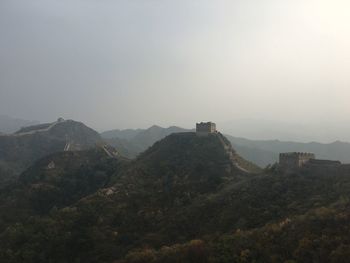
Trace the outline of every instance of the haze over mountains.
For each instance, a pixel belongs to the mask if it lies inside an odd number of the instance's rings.
[[[347,120],[339,121],[335,121],[331,119],[324,119],[321,121],[314,120],[302,121],[304,120],[291,121],[287,119],[283,120],[246,119],[234,119],[236,120],[217,122],[217,123],[223,132],[237,137],[241,137],[253,140],[275,140],[299,142],[305,142],[303,143],[313,142],[330,143],[336,141],[343,141],[350,142],[350,122]]]
[[[304,143],[288,141],[270,140],[251,140],[243,138],[226,135],[238,153],[248,160],[252,161],[262,167],[272,164],[278,161],[279,153],[284,152],[296,151],[299,152],[314,152],[318,158],[322,159],[339,160],[345,163],[350,163],[350,143],[337,141],[332,143],[326,144],[314,142],[308,143]],[[153,126],[148,129],[140,129],[134,130],[130,129],[126,130],[113,130],[101,133],[101,136],[108,142],[115,147],[120,150],[120,152],[128,157],[133,158],[159,140],[172,133],[179,132],[190,132],[191,130],[173,126],[168,128],[163,128],[159,126]]]
[[[120,150],[121,153],[130,158],[134,158],[140,153],[144,151],[151,146],[156,142],[173,133],[183,132],[187,132],[191,130],[189,130],[174,126],[168,128],[164,128],[154,125],[147,129],[138,129],[116,130],[107,131],[101,133],[101,137],[105,139],[109,143],[113,146]]]
[[[346,142],[337,141],[330,143],[321,143],[315,142],[305,143],[289,141],[271,140],[252,140],[230,135],[226,135],[238,153],[248,160],[262,167],[272,164],[278,161],[279,152],[299,151],[302,152],[314,152],[318,158],[322,159],[339,160],[344,163],[350,163],[350,144]],[[118,152],[128,158],[134,158],[156,142],[173,133],[182,132],[189,132],[193,130],[173,126],[164,128],[154,125],[147,129],[138,129],[112,130],[103,132],[98,136],[96,131],[92,140],[83,142],[82,145],[88,144],[92,145],[98,140],[103,140],[117,149]],[[26,167],[39,157],[47,153],[55,152],[56,147],[49,150],[46,142],[47,150],[43,150],[43,154],[37,154],[39,150],[35,150],[32,154],[28,154],[27,150],[15,151],[23,155],[30,156],[30,160],[26,158],[20,158],[16,155],[11,156],[12,160],[16,160],[17,156],[21,160],[18,164],[24,162]],[[19,129],[33,122],[14,119],[9,117],[3,117],[4,122],[0,123],[0,129],[11,131],[11,128],[20,126]],[[14,150],[13,145],[19,145],[19,140],[23,141],[22,138],[28,141],[31,136],[14,138],[6,136],[0,138],[0,143],[4,145],[5,140],[8,145],[3,147],[3,151],[9,147]],[[2,165],[2,169],[13,167],[14,163],[9,162],[9,157],[1,158]],[[67,139],[65,134],[62,130],[60,140],[63,144]],[[252,131],[257,134],[259,129],[256,126],[252,127]],[[78,127],[75,132],[78,134],[84,132]],[[15,170],[20,171],[23,165],[18,165]],[[236,124],[238,134],[242,132]],[[79,135],[75,135],[75,140],[78,139]],[[24,143],[22,142],[20,147],[24,147]],[[34,129],[40,127],[38,124]],[[32,144],[27,141],[27,145]],[[46,123],[41,126],[45,127]],[[4,160],[7,160],[5,165]],[[59,147],[58,150],[63,147]]]
[[[0,0],[0,263],[350,263],[350,21],[350,1],[342,0],[322,1],[232,0]]]
[[[34,125],[40,123],[37,121],[32,121],[15,118],[13,118],[9,116],[0,114],[0,133],[12,133],[17,131],[21,128],[27,126]]]
[[[103,148],[92,145],[99,139],[98,134],[81,123],[70,121],[61,122],[41,125],[23,129],[21,135],[49,138],[53,135],[63,137],[68,134],[82,142],[92,141],[87,150],[61,151],[47,155],[38,160],[21,174],[16,181],[0,190],[0,257],[5,262],[27,262],[44,263],[48,262],[169,263],[179,262],[184,263],[265,262],[309,262],[331,263],[346,262],[348,252],[350,219],[349,208],[350,177],[347,171],[325,170],[302,169],[290,174],[273,167],[263,171],[239,155],[224,136],[218,133],[199,136],[189,131],[171,134],[157,142],[133,160],[106,154]],[[153,139],[177,128],[163,129],[158,126],[138,133],[138,138]]]
[[[325,120],[321,122],[313,121],[304,122],[303,120],[292,122],[287,120],[281,121],[276,120],[250,119],[235,119],[228,121],[217,121],[213,119],[217,124],[221,132],[236,137],[245,138],[250,140],[267,141],[275,140],[307,143],[311,142],[330,143],[337,141],[350,142],[350,121],[340,121]],[[0,115],[0,132],[5,133],[14,133],[22,127],[28,126],[41,123],[38,121],[34,121],[15,118],[5,115]],[[141,130],[149,129],[147,125],[141,125],[134,124],[135,129],[130,128],[110,130],[103,129],[99,126],[89,125],[96,130],[102,131],[103,137],[108,138],[118,137],[124,139],[129,139],[135,135]],[[175,122],[170,124],[187,129],[191,129],[193,123],[182,126]],[[157,126],[167,127],[167,125],[155,122],[150,124]],[[112,122],[107,126],[113,126]],[[118,129],[118,123],[114,126]],[[112,132],[109,135],[108,131]]]

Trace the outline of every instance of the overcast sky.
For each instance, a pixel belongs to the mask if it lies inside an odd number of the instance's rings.
[[[53,120],[60,116],[83,121],[98,129],[137,127],[145,127],[153,124],[192,127],[196,121],[207,120],[222,122],[238,119],[259,119],[300,123],[331,121],[338,122],[350,121],[350,1],[344,0],[128,0],[0,0],[0,113],[22,118],[49,121]]]

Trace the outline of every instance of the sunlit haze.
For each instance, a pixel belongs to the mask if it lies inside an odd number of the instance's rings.
[[[266,120],[277,125],[270,127],[274,136],[278,136],[278,123],[294,123],[306,128],[305,140],[318,139],[322,140],[349,139],[344,134],[350,132],[332,128],[332,136],[324,137],[308,130],[307,125],[345,127],[350,120],[349,100],[350,96],[350,2],[343,0],[238,0],[180,0],[174,1],[160,0],[0,0],[0,113],[31,120],[52,121],[60,116],[82,121],[99,130],[118,128],[141,128],[156,124],[164,126],[175,125],[192,128],[196,121],[207,120],[215,121],[234,133],[228,124],[240,120]],[[238,136],[250,135],[248,131],[240,131]],[[259,138],[258,132],[249,137]],[[269,137],[261,134],[261,139]]]

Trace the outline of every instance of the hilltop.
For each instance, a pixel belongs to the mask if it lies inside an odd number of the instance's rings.
[[[158,141],[173,133],[190,132],[191,130],[181,128],[176,126],[172,126],[167,128],[163,128],[157,125],[153,125],[147,129],[134,129],[118,130],[114,130],[108,131],[101,133],[101,137],[107,142],[111,145],[115,147],[124,155],[130,158],[135,158],[139,154],[144,151]]]
[[[221,134],[213,134],[206,137],[199,137],[194,133],[176,133],[170,135],[158,142],[141,154],[136,160],[132,162],[132,166],[121,178],[127,182],[130,181],[138,185],[143,182],[153,188],[159,186],[161,192],[165,192],[171,188],[176,189],[180,192],[192,189],[196,194],[207,191],[210,189],[215,190],[215,187],[226,181],[237,180],[241,177],[244,177],[251,173],[260,172],[259,168],[245,160],[235,153],[230,144],[224,138]],[[182,187],[184,183],[187,187]]]
[[[71,120],[61,120],[52,123],[29,126],[21,129],[15,133],[0,136],[0,172],[1,176],[0,181],[5,181],[11,178],[16,178],[21,172],[32,164],[37,160],[52,153],[66,150],[80,150],[87,149],[94,146],[97,142],[102,141],[98,133],[82,123]]]

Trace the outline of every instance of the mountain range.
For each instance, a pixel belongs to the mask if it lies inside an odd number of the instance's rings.
[[[185,129],[174,126],[168,128],[164,128],[155,125],[147,129],[141,129],[115,130],[104,132],[100,134],[82,123],[70,120],[62,120],[51,123],[33,125],[21,128],[14,133],[0,135],[0,182],[2,183],[11,179],[16,179],[18,175],[31,165],[37,160],[49,154],[66,150],[77,150],[87,149],[93,147],[98,143],[106,143],[114,147],[120,155],[133,159],[153,145],[156,142],[173,133],[192,132],[193,130]],[[244,158],[261,167],[265,167],[278,161],[279,152],[288,152],[292,151],[305,152],[312,152],[316,154],[317,158],[322,159],[339,160],[344,163],[350,163],[350,144],[345,142],[338,141],[330,144],[325,144],[313,142],[309,143],[285,142],[276,140],[266,141],[253,140],[225,135],[231,143],[236,152]]]
[[[349,252],[350,206],[350,177],[347,170],[323,170],[301,169],[292,173],[286,173],[276,167],[261,170],[238,154],[227,138],[219,133],[201,137],[192,132],[182,132],[168,135],[131,160],[106,154],[102,147],[93,147],[78,151],[62,151],[44,156],[24,171],[16,181],[0,189],[0,257],[5,262],[54,262],[173,263],[274,262],[347,262]]]
[[[261,167],[278,162],[279,153],[284,152],[310,152],[315,153],[316,157],[320,159],[338,160],[344,163],[350,163],[350,143],[338,141],[326,144],[315,142],[306,143],[271,140],[264,141],[260,140],[251,140],[231,136],[227,136],[236,149],[242,156],[255,163],[261,166]]]
[[[37,121],[32,121],[16,118],[11,117],[6,115],[1,115],[0,113],[0,134],[3,133],[12,133],[18,130],[23,127],[39,124],[39,122]]]
[[[225,135],[230,141],[237,152],[246,159],[262,167],[278,162],[279,153],[284,152],[312,152],[316,154],[317,158],[333,160],[338,160],[344,163],[350,163],[350,143],[337,141],[329,144],[313,142],[307,143],[293,142],[274,140],[251,140],[229,135]],[[159,126],[153,126],[147,129],[138,129],[134,130],[130,129],[126,130],[114,130],[101,133],[101,136],[109,143],[118,149],[121,153],[130,158],[135,158],[138,154],[142,152],[152,145],[157,141],[162,139],[171,133],[180,132],[191,132],[191,130],[173,126],[168,128],[163,128]]]

